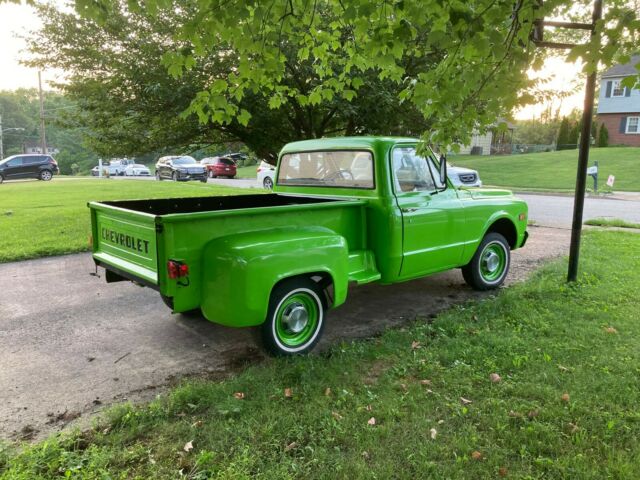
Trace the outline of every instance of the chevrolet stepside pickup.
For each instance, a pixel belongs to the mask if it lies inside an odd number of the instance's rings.
[[[505,190],[466,188],[455,189],[446,177],[446,160],[427,148],[420,150],[416,138],[356,137],[301,141],[285,145],[279,156],[273,193],[235,196],[89,202],[92,221],[93,257],[97,266],[104,267],[107,282],[129,280],[156,289],[174,313],[199,309],[209,321],[236,327],[260,326],[264,346],[273,354],[288,355],[307,353],[321,337],[328,310],[345,303],[349,284],[401,282],[459,267],[467,283],[477,290],[494,289],[502,284],[510,266],[510,251],[523,246],[527,238],[527,205]]]

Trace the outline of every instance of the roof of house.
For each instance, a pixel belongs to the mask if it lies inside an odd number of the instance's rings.
[[[640,55],[635,55],[631,57],[630,62],[613,66],[602,74],[602,78],[608,77],[612,77],[627,76],[639,73],[635,66],[640,62]]]

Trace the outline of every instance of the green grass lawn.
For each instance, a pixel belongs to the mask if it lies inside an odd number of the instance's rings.
[[[144,198],[183,197],[248,193],[244,190],[222,187],[216,187],[198,182],[188,182],[182,183],[130,180],[111,180],[60,178],[56,177],[50,182],[31,181],[15,182],[6,182],[0,185],[0,262],[5,262],[88,250],[89,246],[88,241],[90,233],[90,217],[86,202],[94,200],[110,200]]]
[[[419,318],[407,328],[390,330],[378,338],[339,345],[325,355],[267,361],[223,382],[191,380],[149,405],[116,407],[92,430],[53,438],[34,445],[0,447],[0,479],[77,478],[188,478],[192,479],[379,478],[484,479],[488,478],[603,479],[640,479],[640,324],[638,318],[640,291],[640,234],[590,231],[584,237],[580,281],[570,286],[565,283],[566,261],[560,261],[543,268],[527,282],[501,291],[499,295],[454,308],[432,320]],[[491,374],[498,374],[501,381],[492,381]]]
[[[595,219],[590,219],[584,222],[585,225],[608,227],[628,228],[635,229],[640,229],[640,223],[629,222],[625,220],[621,219],[613,218],[593,218]]]
[[[484,184],[524,189],[528,188],[573,191],[575,186],[578,150],[559,151],[505,156],[493,156],[487,157],[451,156],[450,160],[454,165],[472,168],[478,171]],[[630,191],[640,191],[640,148],[612,147],[608,148],[593,148],[590,152],[590,166],[598,159],[599,164],[599,188],[607,189],[605,182],[610,174],[616,177],[613,190]],[[588,176],[587,186],[592,189],[593,181]]]

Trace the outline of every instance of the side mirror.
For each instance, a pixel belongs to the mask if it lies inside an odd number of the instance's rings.
[[[447,183],[447,164],[446,155],[441,155],[440,157],[439,170],[440,182],[446,189]]]

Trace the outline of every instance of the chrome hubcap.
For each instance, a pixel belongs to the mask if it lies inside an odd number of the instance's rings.
[[[483,261],[485,269],[489,272],[494,274],[498,268],[500,263],[500,259],[498,255],[493,251],[489,251],[484,257]]]
[[[304,305],[296,302],[288,306],[282,316],[282,322],[291,333],[300,333],[306,326],[309,319],[309,315]]]

